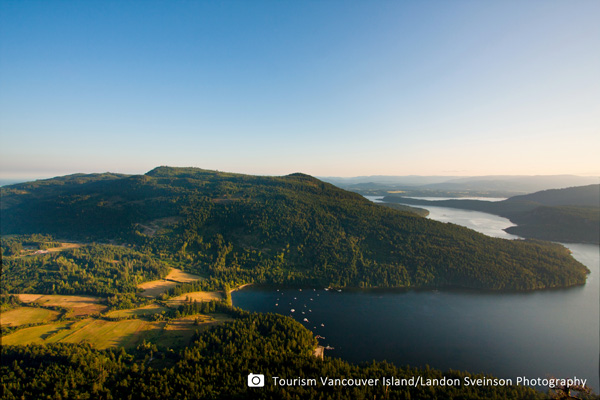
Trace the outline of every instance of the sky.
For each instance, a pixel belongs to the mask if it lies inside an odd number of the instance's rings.
[[[81,172],[145,173],[160,164],[264,175],[283,175],[298,171],[317,176],[410,175],[450,175],[455,176],[568,174],[600,176],[600,1],[466,1],[334,1],[0,1],[0,179],[42,178]]]

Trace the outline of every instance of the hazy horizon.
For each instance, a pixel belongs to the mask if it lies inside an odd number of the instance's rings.
[[[351,183],[374,182],[384,183],[391,180],[405,178],[412,178],[401,184],[410,186],[412,180],[421,183],[412,183],[416,186],[473,178],[491,179],[491,180],[503,178],[575,178],[598,178],[599,182],[592,183],[600,183],[600,177],[589,175],[558,174],[556,175],[469,175],[465,176],[445,175],[373,175],[341,176],[315,176],[316,178],[333,183]],[[111,173],[129,175],[143,175],[151,170],[139,173],[130,173],[106,170],[106,171],[77,172],[60,175],[49,175],[26,176],[19,178],[5,178],[0,175],[0,187],[15,184],[55,178],[65,176],[76,174],[94,174]],[[302,173],[302,171],[294,171],[286,174],[279,175],[269,174],[261,174],[265,176],[282,176],[294,173]],[[227,173],[237,173],[244,174],[244,172],[234,171],[220,171]],[[215,170],[208,168],[201,168],[207,170]]]
[[[0,2],[0,180],[99,172],[144,173],[159,165],[188,166],[259,175],[284,175],[297,171],[321,177],[348,177],[378,175],[405,176],[559,175],[600,176],[597,150],[600,146],[600,79],[600,25],[596,23],[600,3],[591,1],[503,2],[266,2],[89,2]]]

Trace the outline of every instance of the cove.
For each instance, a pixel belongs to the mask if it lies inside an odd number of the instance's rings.
[[[248,311],[271,312],[292,316],[315,334],[325,338],[319,340],[320,344],[333,347],[324,354],[329,357],[338,357],[354,363],[386,360],[398,365],[429,366],[443,370],[451,369],[490,373],[501,378],[567,378],[575,376],[586,379],[597,393],[599,387],[598,360],[600,352],[599,339],[599,247],[594,245],[563,244],[572,251],[573,256],[592,270],[585,286],[575,288],[519,293],[496,293],[453,290],[434,291],[410,290],[326,290],[322,288],[295,289],[275,287],[262,288],[250,287],[232,293],[233,304]],[[431,210],[429,218],[463,225],[491,236],[515,238],[501,230],[512,225],[507,219],[484,213],[440,207],[424,207]]]

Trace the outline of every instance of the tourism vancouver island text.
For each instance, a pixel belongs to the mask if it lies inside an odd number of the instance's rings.
[[[421,376],[414,376],[410,378],[397,378],[393,376],[388,377],[384,376],[379,378],[336,378],[330,377],[308,378],[304,377],[288,378],[273,376],[272,383],[276,386],[386,386],[392,386],[397,387],[408,386],[412,387],[425,386],[508,386],[516,385],[519,386],[540,386],[552,389],[559,387],[585,386],[588,379],[582,379],[575,376],[571,378],[546,378],[521,376],[514,378],[477,378],[466,376],[463,379],[443,377],[439,379],[433,378],[424,378]]]

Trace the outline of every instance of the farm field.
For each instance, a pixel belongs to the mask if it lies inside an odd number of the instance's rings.
[[[186,293],[182,295],[169,299],[168,303],[174,302],[195,301],[199,302],[206,301],[219,301],[224,299],[222,292],[216,292],[200,291],[198,292],[194,292]]]
[[[56,342],[51,338],[58,333],[68,328],[72,322],[62,322],[58,323],[49,324],[26,328],[25,328],[13,333],[2,337],[2,345],[19,345],[30,344],[51,343]]]
[[[24,329],[2,337],[2,344],[7,345],[24,345],[34,343],[90,343],[94,348],[101,349],[116,347],[134,348],[145,340],[158,345],[172,348],[187,345],[196,331],[227,321],[232,319],[224,315],[215,314],[211,315],[199,315],[176,319],[168,322],[162,321],[155,322],[138,319],[131,319],[119,321],[110,321],[88,318],[80,320],[48,324]],[[199,325],[194,324],[197,317],[199,321]]]
[[[191,282],[203,279],[200,276],[184,272],[176,268],[172,268],[167,276],[163,279],[142,283],[137,287],[143,289],[142,296],[147,297],[154,298],[181,283]]]
[[[149,305],[142,307],[131,309],[127,309],[112,311],[106,314],[107,317],[116,318],[127,318],[135,316],[141,316],[145,315],[162,313],[163,311],[167,311],[167,308],[164,307],[157,304],[149,304]]]
[[[35,302],[42,306],[51,307],[55,306],[72,309],[72,314],[69,316],[85,316],[106,311],[107,306],[100,304],[102,299],[98,297],[90,296],[62,295],[25,294],[19,294],[18,296],[20,301],[24,303],[30,303]]]
[[[13,327],[28,324],[37,323],[52,322],[59,316],[59,312],[42,308],[32,307],[19,307],[8,311],[2,312],[2,316],[0,320],[1,325],[4,326]]]

